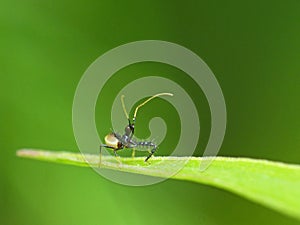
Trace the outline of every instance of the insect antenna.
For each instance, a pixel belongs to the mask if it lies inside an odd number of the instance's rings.
[[[160,94],[153,95],[153,96],[149,98],[145,101],[136,107],[134,114],[133,120],[133,124],[134,123],[136,119],[137,113],[139,109],[140,108],[147,103],[153,99],[160,96],[173,96],[173,94],[171,93],[158,93]]]
[[[129,124],[131,124],[130,121],[130,119],[125,106],[124,99],[125,96],[123,95],[122,94],[121,99],[122,107],[126,117],[129,122]]]

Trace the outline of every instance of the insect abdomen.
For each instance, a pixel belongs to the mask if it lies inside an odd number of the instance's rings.
[[[157,147],[153,142],[145,141],[140,141],[142,142],[138,142],[137,145],[137,146],[146,149],[144,150],[148,150],[150,148],[156,148]]]
[[[119,145],[119,140],[115,137],[113,133],[109,134],[105,136],[105,141],[106,145],[107,145],[116,149],[118,148],[120,144]]]

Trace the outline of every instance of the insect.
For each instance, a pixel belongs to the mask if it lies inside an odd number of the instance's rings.
[[[150,157],[154,154],[158,147],[154,142],[150,141],[137,141],[133,139],[135,128],[135,123],[138,110],[144,105],[153,99],[160,96],[173,96],[173,94],[169,93],[160,93],[154,95],[136,107],[132,121],[131,121],[129,116],[126,110],[124,100],[124,95],[121,96],[121,101],[123,109],[124,112],[128,121],[128,125],[125,128],[125,134],[121,135],[115,132],[111,132],[111,133],[105,136],[105,144],[101,144],[100,147],[100,154],[99,167],[101,164],[102,149],[103,147],[114,150],[113,151],[115,156],[117,157],[117,151],[121,150],[125,148],[133,149],[132,156],[134,156],[135,152],[135,150],[144,151],[149,151],[149,155],[146,157],[145,161],[146,163]]]

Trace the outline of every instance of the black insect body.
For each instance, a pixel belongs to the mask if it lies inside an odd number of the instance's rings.
[[[154,143],[150,141],[137,141],[133,139],[134,133],[136,116],[139,108],[141,107],[154,98],[160,96],[164,95],[173,96],[173,94],[169,93],[159,93],[149,98],[141,104],[137,106],[134,113],[134,117],[133,118],[131,123],[131,121],[126,110],[124,102],[124,95],[121,96],[121,100],[123,109],[126,116],[128,120],[128,124],[125,128],[125,132],[123,135],[113,132],[105,136],[105,144],[101,144],[100,147],[100,158],[99,165],[101,165],[102,146],[103,147],[108,148],[113,150],[116,157],[117,155],[116,151],[126,148],[133,149],[132,156],[136,155],[135,154],[135,150],[142,151],[148,151],[149,155],[146,157],[145,162],[154,154],[157,149],[158,146]]]

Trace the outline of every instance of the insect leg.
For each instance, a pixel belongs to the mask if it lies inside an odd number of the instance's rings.
[[[100,145],[100,149],[99,160],[98,167],[101,167],[102,155],[102,147],[113,149],[115,150],[116,149],[112,147],[104,144],[102,144]]]
[[[115,157],[119,157],[118,156],[116,152],[118,150],[114,149],[114,153]]]
[[[119,149],[114,149],[114,154],[116,158],[116,160],[120,163],[118,164],[122,164],[122,163],[119,156],[117,155],[117,151],[123,149],[121,148],[117,148]]]
[[[136,151],[133,147],[132,152],[132,158],[136,157],[135,156],[135,151]]]
[[[148,156],[145,160],[146,163],[148,159],[151,158],[151,157],[155,152],[157,150],[157,146],[155,144],[151,150],[150,154]]]
[[[125,143],[126,148],[128,148],[132,149],[132,158],[136,157],[135,156],[136,146],[137,148],[138,143],[135,143],[137,142],[131,139],[130,138],[126,144]]]

